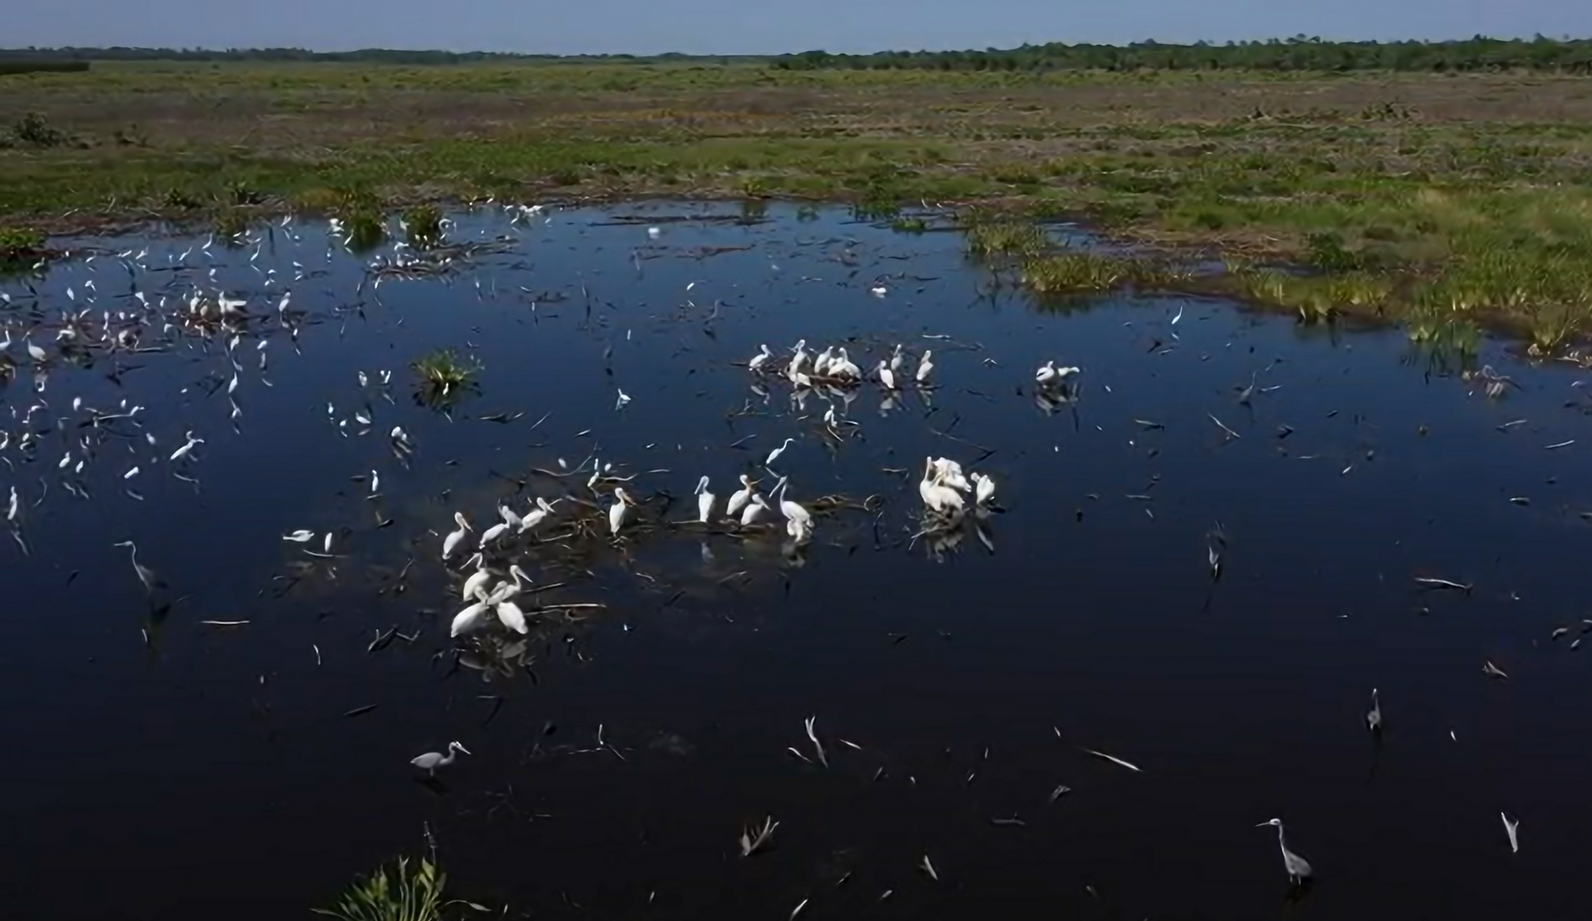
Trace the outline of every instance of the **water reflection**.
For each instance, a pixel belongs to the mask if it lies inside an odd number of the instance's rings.
[[[18,603],[0,626],[4,689],[29,757],[7,761],[5,819],[37,837],[15,861],[18,916],[148,917],[213,906],[247,919],[301,911],[432,830],[455,885],[474,902],[555,914],[726,913],[968,913],[1013,896],[1079,913],[1248,915],[1277,910],[1277,853],[1254,823],[1279,815],[1321,874],[1300,912],[1335,918],[1419,898],[1437,915],[1567,913],[1584,788],[1575,774],[1592,727],[1574,637],[1592,486],[1573,452],[1589,438],[1576,369],[1527,367],[1472,329],[1438,325],[1405,333],[1301,327],[1206,300],[1093,298],[1038,309],[965,258],[956,235],[894,232],[868,212],[659,205],[605,212],[513,207],[456,215],[441,241],[384,243],[357,255],[350,229],[291,219],[236,238],[81,240],[77,261],[5,283],[1,457],[13,550],[0,565]],[[524,632],[496,612],[453,638],[451,624],[518,569]],[[959,462],[968,484],[959,514],[925,509],[937,457]],[[409,761],[456,738],[473,753],[418,787]],[[856,374],[789,370],[800,340],[856,366]],[[1389,713],[1367,766],[1362,715],[1372,687]],[[1512,856],[1493,816],[1502,808],[1526,825],[1526,849]],[[771,509],[745,525],[726,500],[744,489]],[[1472,583],[1474,591],[1422,594],[1414,576]],[[780,828],[752,860],[740,854],[771,817]],[[720,494],[704,524],[695,483]],[[631,500],[616,534],[609,516],[619,490]],[[443,560],[457,513],[471,526]],[[782,498],[811,516],[794,530]],[[1046,362],[1079,372],[1041,381]]]

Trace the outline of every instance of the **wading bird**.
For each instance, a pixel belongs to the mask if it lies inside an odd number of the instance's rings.
[[[1262,823],[1258,823],[1256,827],[1274,826],[1278,829],[1279,846],[1286,870],[1292,883],[1297,885],[1312,876],[1312,869],[1310,864],[1303,858],[1289,850],[1285,843],[1283,822],[1279,819],[1274,818]]]
[[[470,530],[469,524],[461,512],[455,512],[454,519],[459,528],[445,536],[442,548],[442,558],[445,560],[449,558],[464,537],[466,532]]]
[[[708,491],[709,477],[704,475],[700,479],[699,483],[695,491],[698,497],[699,522],[703,524],[709,523],[714,502],[716,498],[713,493]]]
[[[131,562],[137,576],[148,592],[153,592],[157,586],[161,584],[160,579],[154,571],[140,564],[137,559],[137,545],[131,540],[116,543],[114,546],[130,548]]]
[[[881,384],[888,390],[894,390],[896,385],[893,371],[891,369],[882,358],[878,364],[877,373]]]
[[[768,345],[762,344],[760,353],[752,358],[748,364],[749,369],[755,371],[760,370],[764,364],[772,358],[773,354]]]
[[[611,534],[616,537],[627,515],[632,501],[622,487],[615,487],[613,491],[614,501],[608,511]]]
[[[926,350],[919,362],[916,372],[915,379],[918,384],[925,383],[935,367],[931,360],[932,350]]]
[[[787,437],[784,441],[781,446],[771,451],[765,461],[765,466],[773,465],[771,464],[780,457],[785,450],[794,442],[794,438]]]
[[[733,493],[729,498],[726,510],[726,515],[732,518],[736,517],[751,499],[754,489],[754,483],[747,475],[743,474],[738,477],[743,488]]]
[[[1383,718],[1378,696],[1378,690],[1374,688],[1372,692],[1372,707],[1365,717],[1368,728],[1374,735],[1381,733],[1383,726]]]
[[[449,743],[447,755],[436,752],[428,752],[411,759],[411,764],[418,769],[427,771],[429,776],[434,776],[437,768],[449,766],[454,762],[456,753],[461,752],[467,754],[472,754],[461,743],[454,741]]]

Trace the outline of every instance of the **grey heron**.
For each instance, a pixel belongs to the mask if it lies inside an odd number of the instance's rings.
[[[1278,818],[1274,818],[1262,823],[1258,823],[1256,827],[1274,826],[1278,829],[1279,846],[1287,872],[1292,883],[1298,884],[1312,876],[1312,868],[1308,861],[1288,849],[1285,842],[1283,822]]]

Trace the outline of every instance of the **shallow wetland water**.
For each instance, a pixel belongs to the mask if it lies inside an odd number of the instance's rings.
[[[1115,296],[1040,307],[965,258],[957,233],[898,234],[835,210],[746,222],[721,206],[653,205],[608,211],[458,214],[449,241],[488,244],[435,277],[375,279],[393,247],[352,256],[320,221],[277,222],[231,247],[192,237],[67,241],[98,252],[1,285],[13,376],[5,390],[0,496],[18,495],[0,566],[13,600],[0,624],[0,685],[12,755],[0,762],[12,848],[8,915],[34,918],[299,917],[384,860],[435,845],[453,894],[521,917],[788,917],[956,917],[1563,917],[1575,910],[1592,806],[1586,562],[1592,549],[1592,399],[1574,365],[1527,365],[1487,338],[1470,359],[1415,350],[1405,333],[1308,327],[1213,300]],[[523,515],[537,497],[562,500],[540,530],[499,538],[487,562],[527,573],[524,638],[496,624],[450,639],[469,556],[502,503]],[[884,411],[878,383],[794,402],[789,380],[744,366],[766,342],[782,363],[802,338],[809,353],[840,345],[868,373],[902,343],[905,385]],[[765,457],[793,437],[773,467],[815,515],[811,542],[793,548],[777,513],[762,530],[693,525],[699,476],[722,504],[745,472],[773,491]],[[931,454],[994,477],[997,509],[926,536],[917,482]],[[418,399],[412,362],[441,347],[480,364],[459,398]],[[605,521],[615,479],[588,488],[594,456],[637,502],[615,542]],[[1307,891],[1290,889],[1270,817],[1316,872]],[[1048,360],[1081,368],[1067,394],[1037,395],[1034,369]],[[454,740],[471,750],[428,782],[408,760]],[[767,815],[780,823],[766,851],[743,858],[736,838]],[[446,566],[440,549],[458,511],[474,527]],[[1496,396],[1459,371],[1486,365],[1513,381]],[[920,354],[933,349],[929,389],[909,383]],[[147,593],[121,540],[160,583]],[[216,292],[245,301],[238,314],[213,308]],[[1375,687],[1386,731],[1366,729]],[[1499,813],[1520,821],[1515,854]]]

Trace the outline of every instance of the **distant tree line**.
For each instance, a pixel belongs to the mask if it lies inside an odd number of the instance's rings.
[[[1037,72],[1064,70],[1134,71],[1139,70],[1356,71],[1360,70],[1452,72],[1519,70],[1592,74],[1592,39],[1550,39],[1539,35],[1530,40],[1479,37],[1450,41],[1338,42],[1303,36],[1263,41],[1179,44],[1150,41],[1121,45],[1046,43],[1003,49],[943,51],[887,51],[870,54],[834,54],[819,50],[775,56],[661,54],[652,56],[620,54],[562,56],[492,52],[458,52],[375,48],[336,52],[320,52],[294,48],[223,49],[182,48],[82,47],[0,49],[0,74],[17,70],[82,69],[88,61],[327,62],[444,65],[482,62],[521,63],[688,63],[711,64],[759,63],[785,70],[850,69],[900,69]]]
[[[772,58],[772,67],[795,70],[828,69],[921,69],[946,71],[1165,70],[1223,70],[1340,72],[1369,70],[1447,72],[1520,70],[1592,73],[1592,40],[1555,40],[1540,36],[1525,41],[1480,37],[1452,41],[1338,42],[1303,36],[1288,39],[1246,42],[1170,44],[1151,41],[1122,45],[1048,43],[1008,49],[949,51],[893,51],[856,55],[811,51]]]
[[[0,65],[24,62],[155,61],[214,62],[331,62],[415,65],[445,65],[483,62],[570,63],[589,62],[628,63],[656,63],[678,61],[713,63],[761,62],[767,58],[759,56],[699,56],[673,53],[650,56],[624,54],[574,55],[567,56],[489,52],[459,52],[373,48],[335,52],[320,52],[294,48],[206,49],[200,48],[144,48],[115,46],[111,47],[80,47],[0,49]]]

